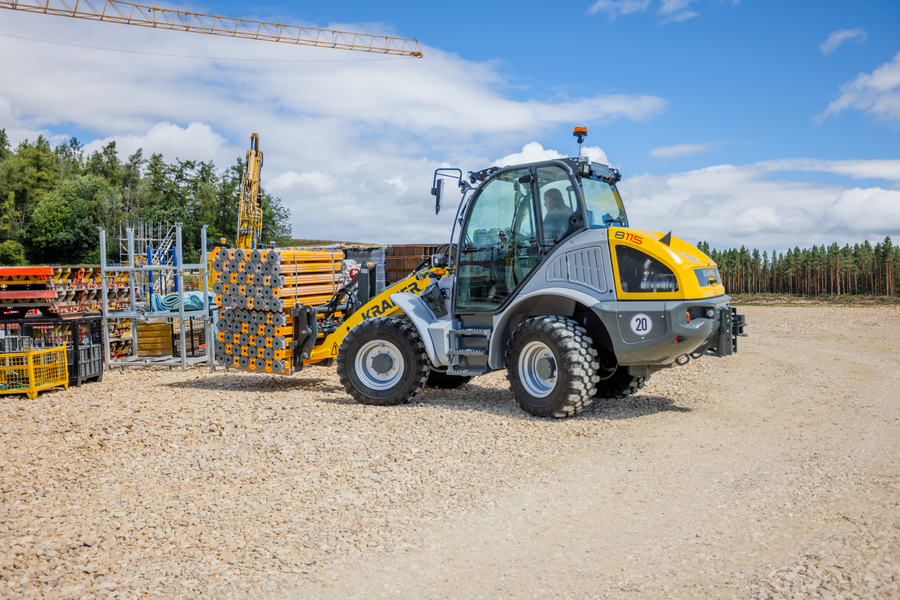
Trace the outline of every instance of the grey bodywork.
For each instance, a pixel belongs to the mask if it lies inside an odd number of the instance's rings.
[[[453,318],[451,305],[453,277],[445,277],[439,281],[448,315],[437,319],[420,298],[410,293],[394,293],[390,299],[404,311],[420,332],[430,360],[437,367],[449,366],[448,347],[449,330],[463,327],[488,327],[492,329],[487,364],[493,370],[505,368],[506,349],[514,331],[523,322],[533,316],[573,316],[578,304],[593,310],[605,327],[619,363],[636,374],[646,374],[672,365],[678,359],[714,342],[730,300],[728,296],[686,301],[618,301],[606,229],[588,229],[572,236],[560,244],[530,275],[522,287],[517,290],[511,303],[497,314],[469,315]],[[634,334],[629,325],[632,316],[644,314],[652,320],[651,334],[643,337]],[[685,312],[692,308],[712,308],[715,316],[696,318],[685,324]]]

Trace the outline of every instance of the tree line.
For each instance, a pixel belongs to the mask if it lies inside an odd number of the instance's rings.
[[[234,241],[244,160],[239,157],[233,166],[218,171],[212,161],[204,162],[177,159],[167,164],[160,153],[145,158],[141,149],[122,161],[113,142],[89,154],[75,137],[53,148],[42,136],[11,149],[5,129],[0,129],[0,265],[45,264],[99,264],[98,226],[106,229],[111,239],[117,237],[120,225],[145,221],[183,224],[185,260],[198,260],[200,229],[206,223],[208,241],[223,237]],[[900,250],[889,237],[873,246],[869,241],[841,247],[837,243],[781,252],[742,248],[718,251],[702,241],[697,246],[716,262],[729,294],[762,293],[841,296],[846,294],[896,296],[900,293]],[[290,216],[280,199],[263,192],[263,239],[286,246],[291,238]],[[109,243],[109,260],[118,260],[119,248]]]
[[[785,252],[750,250],[745,247],[720,251],[709,247],[708,243],[700,242],[697,247],[712,258],[717,264],[727,291],[732,294],[767,293],[814,296],[868,295],[879,296],[897,296],[900,291],[900,247],[894,246],[889,236],[883,241],[873,245],[868,241],[842,247],[835,243],[803,249],[796,247]]]
[[[140,149],[123,161],[117,153],[115,140],[95,152],[87,153],[76,137],[54,148],[42,135],[33,141],[24,141],[12,150],[5,129],[0,129],[0,265],[49,264],[99,264],[99,227],[103,227],[111,238],[117,238],[120,226],[142,221],[182,223],[185,260],[194,262],[199,258],[200,227],[208,223],[207,240],[224,237],[233,242],[236,234],[240,189],[245,162],[240,158],[229,168],[218,170],[213,163],[176,159],[174,163],[166,163],[161,154],[154,153],[147,159]],[[263,239],[285,245],[291,237],[290,214],[280,199],[263,192]],[[110,260],[118,260],[119,250],[115,243],[108,244]]]

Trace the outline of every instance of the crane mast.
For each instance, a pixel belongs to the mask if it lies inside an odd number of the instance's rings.
[[[236,243],[236,247],[244,249],[252,249],[261,246],[262,212],[261,202],[262,198],[260,183],[263,155],[259,148],[259,136],[254,132],[251,136],[251,146],[247,153],[247,157],[241,185]]]
[[[423,57],[418,41],[414,39],[346,32],[219,16],[146,6],[116,0],[0,0],[0,8],[84,19],[214,35],[285,43],[297,45],[312,46],[413,57]]]

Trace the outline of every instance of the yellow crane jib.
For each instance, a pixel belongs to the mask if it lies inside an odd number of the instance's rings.
[[[246,163],[242,179],[239,207],[238,227],[236,241],[236,247],[244,249],[253,249],[261,246],[262,215],[262,198],[260,182],[263,155],[259,148],[259,136],[254,132],[251,136],[251,146],[247,153]]]
[[[114,0],[0,0],[0,8],[92,20],[239,38],[259,40],[309,46],[313,46],[414,57],[423,57],[418,40],[296,26],[151,7]]]

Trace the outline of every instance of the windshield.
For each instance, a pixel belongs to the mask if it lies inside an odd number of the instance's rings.
[[[628,227],[627,218],[622,201],[615,186],[600,180],[582,177],[580,181],[588,213],[588,227],[593,229],[606,228],[611,226]]]

